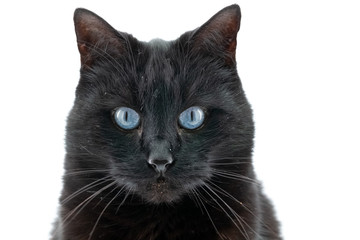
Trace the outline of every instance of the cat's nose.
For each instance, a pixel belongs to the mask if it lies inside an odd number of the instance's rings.
[[[150,158],[148,161],[149,164],[154,168],[156,172],[160,173],[164,173],[167,169],[172,163],[173,161],[171,157],[170,157],[166,159],[154,159]]]
[[[159,173],[163,174],[169,167],[173,162],[173,158],[171,153],[170,150],[170,145],[168,141],[159,139],[155,139],[157,140],[153,140],[150,144],[150,149],[149,156],[147,161],[150,166],[153,167],[156,172]]]

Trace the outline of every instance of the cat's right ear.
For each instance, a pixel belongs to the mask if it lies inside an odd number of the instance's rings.
[[[103,57],[118,53],[124,51],[124,46],[117,30],[116,30],[103,19],[94,13],[85,9],[79,8],[75,10],[74,17],[74,21],[77,40],[78,47],[81,57],[82,67],[91,67],[98,57],[104,56]],[[107,48],[110,44],[111,48]]]

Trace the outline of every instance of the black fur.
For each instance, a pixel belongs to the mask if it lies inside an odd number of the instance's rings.
[[[235,57],[236,37],[240,22],[240,9],[236,4],[222,10],[200,28],[184,34],[177,40],[170,42],[155,40],[148,43],[140,42],[130,35],[116,31],[101,18],[84,9],[77,9],[74,19],[82,65],[80,81],[76,91],[76,99],[68,120],[66,140],[66,153],[64,184],[61,200],[60,216],[53,235],[53,240],[88,240],[93,239],[118,240],[233,239],[262,239],[271,240],[280,239],[278,225],[270,203],[261,192],[261,188],[255,177],[251,160],[254,132],[251,108],[245,96],[237,73]],[[185,130],[178,125],[178,114],[192,106],[201,106],[205,111],[205,122],[201,128],[194,130]],[[113,122],[113,110],[122,106],[132,108],[140,114],[141,120],[140,126],[133,130],[122,130]],[[158,173],[147,163],[149,154],[162,143],[174,161],[163,175]]]

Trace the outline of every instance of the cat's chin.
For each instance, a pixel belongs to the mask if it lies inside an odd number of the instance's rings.
[[[176,188],[171,184],[165,180],[157,180],[156,182],[148,183],[145,188],[141,195],[146,201],[153,204],[172,203],[178,202],[181,198],[182,194],[181,190]]]

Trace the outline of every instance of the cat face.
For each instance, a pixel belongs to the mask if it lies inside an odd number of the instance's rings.
[[[110,179],[115,186],[148,202],[157,204],[176,202],[195,191],[208,181],[217,177],[217,173],[236,159],[249,159],[252,147],[253,127],[250,107],[242,90],[236,69],[235,57],[236,35],[239,28],[240,13],[234,9],[226,9],[216,15],[201,28],[184,34],[178,40],[170,42],[155,40],[148,43],[140,42],[130,35],[116,31],[101,18],[90,12],[79,9],[75,15],[75,23],[82,64],[81,77],[76,93],[76,101],[68,119],[67,136],[67,170],[79,169],[96,172],[92,179]],[[90,181],[79,178],[77,182]]]

